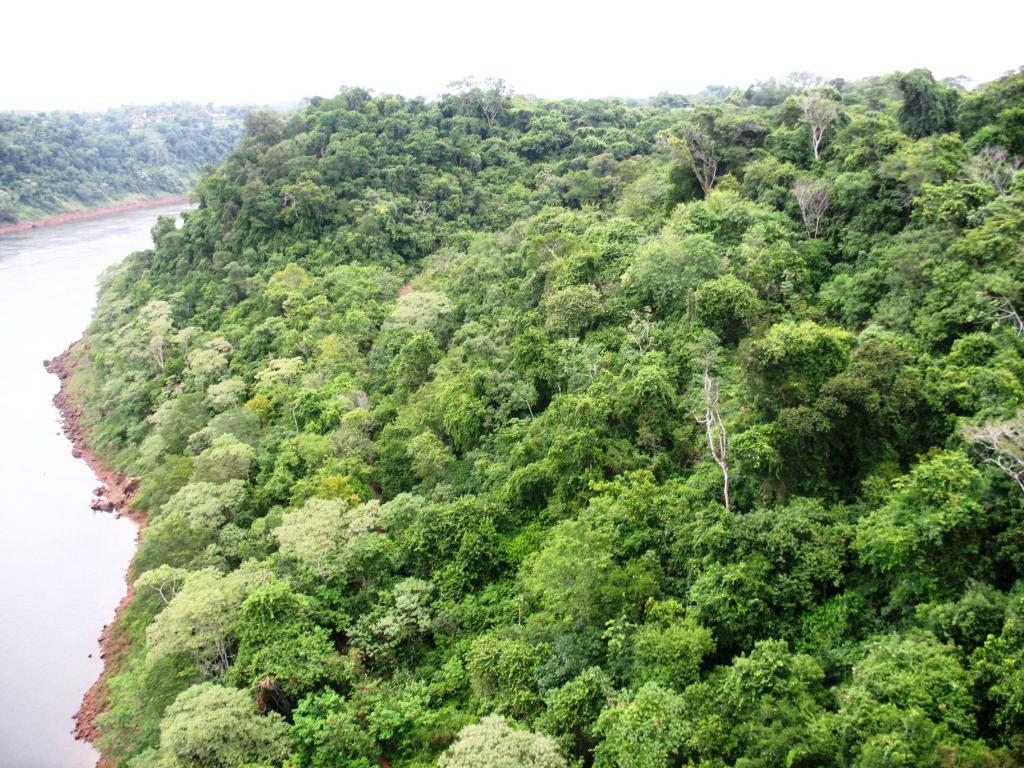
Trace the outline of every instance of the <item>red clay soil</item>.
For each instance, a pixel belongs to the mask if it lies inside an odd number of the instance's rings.
[[[173,195],[163,197],[123,203],[111,206],[81,211],[73,211],[34,221],[24,221],[0,226],[0,235],[41,227],[106,216],[113,214],[189,201],[189,195]]]
[[[85,461],[100,481],[92,507],[131,519],[138,526],[137,541],[147,524],[147,515],[132,508],[131,503],[137,491],[138,481],[105,466],[90,447],[81,420],[81,409],[70,396],[68,386],[77,365],[73,353],[80,341],[55,358],[44,363],[46,370],[60,378],[60,390],[53,401],[61,415],[63,429],[72,444],[72,455]],[[114,631],[119,616],[132,598],[133,590],[129,583],[126,595],[116,609],[114,621],[103,628],[99,641],[104,670],[85,695],[79,710],[74,717],[76,723],[74,733],[77,739],[94,742],[100,734],[96,724],[97,717],[109,708],[108,678],[121,665],[117,662],[128,651],[126,639]],[[113,768],[113,763],[102,757],[96,768]]]

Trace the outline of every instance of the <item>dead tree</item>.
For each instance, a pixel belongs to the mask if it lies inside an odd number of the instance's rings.
[[[1005,296],[992,296],[990,295],[986,297],[989,301],[991,307],[989,317],[997,321],[1009,321],[1018,336],[1024,335],[1024,319],[1011,300],[1011,299]]]
[[[509,104],[512,91],[503,79],[488,78],[481,81],[470,78],[450,83],[449,87],[454,88],[461,96],[463,102],[469,106],[478,110],[481,116],[485,121],[489,130],[493,129],[497,123],[499,118]]]
[[[716,149],[716,142],[710,133],[699,125],[687,125],[682,130],[682,136],[669,139],[669,144],[679,160],[693,172],[706,196],[710,191],[716,180],[719,161]]]
[[[828,98],[822,92],[811,92],[802,98],[801,106],[805,120],[809,123],[812,131],[812,144],[815,160],[820,159],[820,147],[826,133],[831,124],[837,119],[840,113],[840,103]]]
[[[814,72],[800,71],[794,71],[785,76],[784,82],[802,91],[818,86],[823,82],[822,76]]]
[[[182,583],[184,571],[167,566],[161,567],[147,571],[135,582],[135,586],[140,589],[148,588],[156,593],[164,605],[168,604],[178,591]]]
[[[713,138],[704,130],[697,128],[693,128],[686,131],[684,136],[688,152],[691,159],[691,166],[705,194],[709,193],[716,179],[719,159],[716,153],[716,144]]]
[[[1000,422],[990,422],[964,429],[965,436],[974,446],[983,460],[997,467],[1006,475],[1015,481],[1024,493],[1024,412],[1019,412],[1016,418]]]
[[[502,113],[508,104],[511,90],[502,79],[488,79],[483,82],[479,93],[476,98],[478,107],[487,124],[488,129],[493,129]]]
[[[967,161],[964,169],[968,177],[974,182],[989,185],[996,189],[997,193],[1002,196],[1008,194],[1010,185],[1017,171],[1023,165],[1020,157],[1010,155],[1006,148],[998,146],[987,145]]]
[[[627,337],[636,347],[639,353],[645,353],[650,348],[651,340],[651,333],[654,327],[653,314],[650,307],[645,307],[643,312],[633,312],[629,323],[627,327]]]
[[[706,362],[703,371],[703,382],[705,398],[705,414],[702,420],[704,424],[710,451],[713,459],[723,474],[723,495],[725,508],[730,510],[730,479],[728,459],[728,433],[720,414],[719,407],[720,393],[717,383],[710,373],[710,363]]]
[[[797,200],[808,237],[815,238],[819,235],[823,217],[831,202],[831,186],[826,179],[810,178],[812,179],[799,179],[794,183],[793,192]]]
[[[164,370],[166,362],[165,355],[166,342],[167,340],[165,334],[160,332],[155,332],[149,341],[147,348],[147,354],[150,360],[155,367],[160,370]]]

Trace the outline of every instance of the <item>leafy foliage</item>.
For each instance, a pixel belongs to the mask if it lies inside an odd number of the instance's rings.
[[[433,102],[347,89],[291,115],[251,113],[239,148],[198,183],[199,208],[154,228],[154,246],[108,274],[80,362],[82,403],[96,446],[143,481],[141,498],[153,516],[133,566],[138,594],[124,620],[131,649],[112,685],[104,748],[133,765],[192,759],[180,724],[199,695],[261,700],[267,715],[238,709],[245,760],[287,766],[453,765],[754,766],[1010,765],[1022,762],[1022,500],[1013,445],[1024,402],[1021,309],[1024,185],[1014,168],[1023,75],[1014,74],[967,95],[918,71],[862,81],[763,83],[746,91],[710,90],[691,100],[550,102],[513,96],[502,82],[465,83]],[[274,739],[252,756],[246,728],[259,716]]]
[[[207,107],[185,103],[145,107],[124,107],[101,113],[0,113],[0,224],[72,210],[94,207],[131,196],[151,197],[186,192],[204,166],[221,161],[241,135],[244,109]]]

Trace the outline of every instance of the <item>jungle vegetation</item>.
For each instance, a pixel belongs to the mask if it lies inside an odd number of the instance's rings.
[[[242,135],[243,108],[205,106],[180,103],[168,105],[117,108],[101,113],[0,113],[0,224],[39,218],[72,210],[95,208],[131,197],[154,197],[188,192],[205,166],[222,160]]]
[[[150,518],[131,571],[136,595],[116,627],[129,648],[116,662],[100,748],[124,768],[403,767],[1004,766],[1024,764],[1024,174],[1024,72],[968,92],[919,70],[853,82],[802,77],[641,101],[547,101],[514,95],[502,82],[461,83],[433,102],[348,88],[290,115],[250,112],[239,147],[197,183],[198,208],[154,227],[154,245],[107,273],[74,384],[96,447],[115,465],[142,479],[137,504]]]

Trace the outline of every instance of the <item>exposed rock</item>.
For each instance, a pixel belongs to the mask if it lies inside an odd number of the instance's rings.
[[[46,364],[46,369],[58,377],[61,383],[60,390],[54,398],[54,403],[61,415],[63,431],[72,444],[72,455],[85,461],[94,472],[101,484],[94,490],[95,497],[90,505],[94,510],[114,513],[128,517],[137,524],[139,538],[148,521],[147,516],[131,507],[131,502],[138,488],[138,480],[108,469],[90,448],[85,430],[81,423],[81,409],[71,398],[68,392],[68,384],[76,363],[72,355],[75,345]],[[73,732],[76,738],[94,743],[101,734],[96,719],[109,709],[108,679],[125,663],[128,644],[123,632],[117,631],[117,619],[132,599],[133,589],[129,583],[125,596],[117,607],[114,622],[104,627],[99,641],[104,668],[100,676],[85,695],[79,710],[74,717],[75,727]],[[109,768],[117,763],[102,756],[96,768]]]

